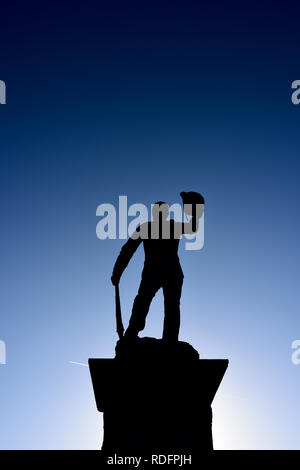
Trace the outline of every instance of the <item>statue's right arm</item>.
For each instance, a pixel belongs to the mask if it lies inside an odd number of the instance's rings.
[[[114,285],[118,284],[123,272],[127,266],[131,258],[135,252],[142,241],[141,237],[139,235],[136,230],[122,247],[119,254],[114,266],[112,275],[111,280]]]

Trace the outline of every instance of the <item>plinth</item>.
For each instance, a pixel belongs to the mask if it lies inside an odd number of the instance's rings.
[[[150,456],[154,454],[181,454],[199,456],[202,452],[213,450],[211,405],[228,365],[228,359],[199,359],[198,353],[187,343],[178,342],[176,347],[169,347],[158,340],[143,338],[129,350],[120,346],[115,359],[88,359],[98,412],[104,412],[104,435],[102,450],[103,455],[132,456]]]

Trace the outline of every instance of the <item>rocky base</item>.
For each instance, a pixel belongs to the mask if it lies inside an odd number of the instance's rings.
[[[115,349],[116,353],[115,359],[141,360],[146,361],[150,360],[159,361],[164,360],[181,361],[200,360],[199,354],[189,343],[180,341],[176,342],[167,342],[161,339],[147,337],[139,338],[129,341],[124,338],[118,341]]]

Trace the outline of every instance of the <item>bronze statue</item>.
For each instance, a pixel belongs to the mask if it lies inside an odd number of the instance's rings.
[[[164,296],[164,316],[163,341],[178,342],[180,323],[180,300],[183,281],[184,277],[178,255],[178,247],[181,236],[198,232],[199,220],[204,210],[204,199],[201,194],[193,192],[180,193],[184,206],[184,212],[192,218],[187,222],[175,222],[174,219],[167,220],[169,215],[169,209],[167,204],[161,201],[155,203],[152,210],[153,220],[140,225],[123,246],[115,263],[111,280],[116,289],[118,307],[119,303],[118,285],[122,274],[139,245],[143,242],[145,255],[145,259],[141,282],[133,304],[132,313],[124,338],[130,340],[137,338],[139,331],[143,330],[151,302],[157,291],[162,287]],[[118,311],[119,317],[119,336],[122,336],[122,323],[120,323],[120,311]]]

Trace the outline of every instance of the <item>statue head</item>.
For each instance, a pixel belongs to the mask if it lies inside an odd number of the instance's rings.
[[[152,210],[153,219],[156,220],[158,220],[161,213],[162,220],[166,220],[168,218],[169,214],[169,209],[168,204],[162,201],[158,201],[153,205]]]

